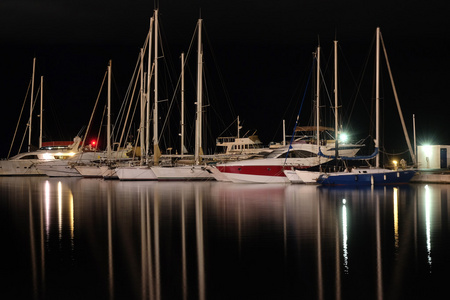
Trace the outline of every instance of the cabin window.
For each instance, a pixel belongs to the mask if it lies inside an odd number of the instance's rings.
[[[288,152],[288,158],[304,158],[313,157],[317,157],[317,154],[309,151],[301,150],[293,150]],[[286,157],[286,151],[282,156],[282,157]]]
[[[26,156],[19,158],[22,159],[38,159],[38,156],[36,155],[26,155]]]

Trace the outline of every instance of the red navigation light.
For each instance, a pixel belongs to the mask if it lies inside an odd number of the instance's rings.
[[[91,146],[95,147],[96,145],[96,140],[92,140],[91,142]]]

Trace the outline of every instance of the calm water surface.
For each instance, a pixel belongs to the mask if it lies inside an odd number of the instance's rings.
[[[343,189],[300,185],[251,185],[210,182],[126,182],[91,179],[21,178],[0,178],[0,203],[2,236],[1,299],[432,299],[447,291],[450,264],[449,221],[449,185],[415,185],[392,187]]]

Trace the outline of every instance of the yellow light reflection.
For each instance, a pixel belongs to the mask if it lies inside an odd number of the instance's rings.
[[[428,259],[428,263],[430,267],[430,274],[431,272],[432,261],[431,254],[431,193],[430,189],[428,185],[426,185],[425,188],[425,211],[426,217],[425,215],[426,223],[426,239],[427,249]]]
[[[58,182],[58,222],[59,238],[61,241],[62,235],[62,186],[61,182]]]
[[[393,196],[394,200],[393,198],[394,204],[393,202],[394,218],[394,235],[395,245],[395,249],[398,250],[399,246],[399,236],[398,217],[398,188],[394,188],[393,191],[394,192]]]
[[[71,245],[73,251],[74,243],[73,245],[74,239],[74,211],[73,196],[71,192],[70,193],[69,198],[70,216],[70,225],[71,241]]]
[[[341,200],[343,204],[342,211],[342,215],[343,235],[343,249],[344,269],[344,273],[348,273],[348,240],[347,227],[347,223],[348,221],[347,216],[346,199]]]

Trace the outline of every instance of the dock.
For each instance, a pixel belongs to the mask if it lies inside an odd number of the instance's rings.
[[[446,169],[435,169],[431,170],[419,170],[416,175],[412,178],[410,182],[413,183],[441,183],[450,184],[450,170]]]

